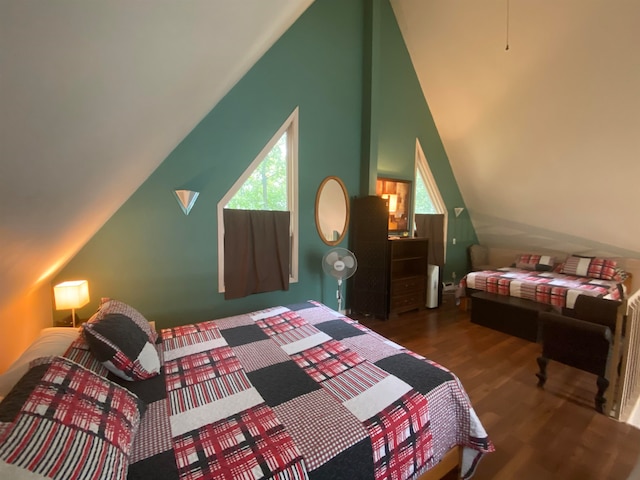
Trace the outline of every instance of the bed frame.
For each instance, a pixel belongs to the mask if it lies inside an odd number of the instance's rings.
[[[455,446],[447,452],[438,464],[437,464],[418,478],[418,480],[440,480],[449,475],[455,470],[457,479],[461,478],[462,448],[459,446]]]
[[[552,310],[552,305],[540,303],[525,299],[481,291],[475,291],[471,295],[471,322],[491,328],[533,342],[537,342],[539,338],[538,313]],[[515,317],[518,321],[512,321]]]
[[[465,295],[459,299],[459,308],[464,311],[471,309],[471,322],[479,324],[515,336],[534,342],[538,341],[538,313],[554,310],[552,305],[536,302],[532,300],[487,292],[467,287]],[[623,284],[627,292],[632,292],[633,275],[629,273]],[[573,316],[570,309],[563,308],[561,313],[569,316]],[[515,317],[519,318],[518,323],[511,320]],[[626,305],[623,301],[622,306]]]

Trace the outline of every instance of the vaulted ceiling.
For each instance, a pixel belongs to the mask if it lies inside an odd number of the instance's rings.
[[[103,224],[167,156],[179,142],[309,5],[313,0],[211,0],[132,2],[127,0],[83,1],[0,0],[0,235],[0,307],[18,293],[47,281]],[[640,3],[630,0],[599,1],[595,0],[510,0],[509,48],[506,52],[506,0],[391,0],[392,4],[471,217],[482,242],[543,246],[571,251],[601,248],[621,254],[640,255],[640,222],[636,221],[634,192],[640,175],[640,94],[640,63],[638,59]]]
[[[629,0],[600,1],[596,0],[390,0],[392,4],[423,89],[480,241],[493,245],[549,248],[574,253],[596,250],[622,256],[640,256],[640,222],[636,221],[639,202],[635,197],[640,177],[640,59],[638,55],[640,2]]]

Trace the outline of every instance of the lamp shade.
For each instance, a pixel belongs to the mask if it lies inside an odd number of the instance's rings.
[[[382,197],[388,200],[388,207],[389,213],[396,213],[397,211],[398,195],[396,194],[383,194]]]
[[[72,309],[79,308],[87,304],[90,300],[88,286],[88,282],[85,280],[78,280],[76,281],[67,281],[54,286],[54,295],[56,307],[56,310]]]

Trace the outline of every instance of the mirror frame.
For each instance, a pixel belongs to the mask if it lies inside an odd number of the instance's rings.
[[[327,176],[321,183],[317,190],[315,204],[315,218],[316,228],[320,237],[324,243],[330,246],[338,245],[344,238],[348,229],[350,217],[350,203],[346,187],[341,179],[336,176]],[[345,215],[345,219],[342,230],[338,239],[336,240],[327,240],[324,235],[320,227],[319,214],[320,201],[322,193],[326,184],[332,180],[337,182],[341,189],[344,197],[345,207],[346,212]]]

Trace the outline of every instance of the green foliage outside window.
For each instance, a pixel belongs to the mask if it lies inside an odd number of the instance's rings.
[[[285,133],[229,202],[225,208],[255,210],[277,210],[284,211],[288,210],[287,179],[287,134]]]
[[[415,213],[424,214],[434,214],[438,213],[433,203],[426,187],[426,185],[419,171],[417,171],[416,194]]]

